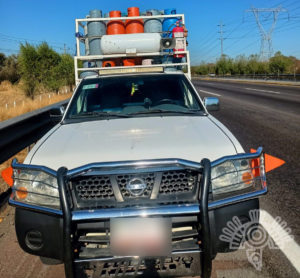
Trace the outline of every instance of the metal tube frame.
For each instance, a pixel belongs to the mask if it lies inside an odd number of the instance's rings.
[[[202,268],[201,277],[204,278],[208,278],[211,276],[212,262],[212,258],[211,249],[212,251],[211,242],[211,237],[209,221],[208,206],[208,198],[211,181],[211,162],[207,159],[203,159],[201,162],[203,169],[201,182],[200,199],[199,197],[200,209],[200,214],[198,214],[198,225],[201,225],[198,230],[198,234],[202,234],[199,238],[201,241],[202,252],[201,257],[201,270]]]
[[[211,162],[207,159],[203,159],[201,163],[179,159],[162,159],[138,161],[124,161],[118,162],[96,163],[89,164],[84,166],[69,170],[63,167],[56,171],[42,166],[18,164],[16,160],[13,160],[12,167],[15,169],[27,169],[40,171],[57,176],[59,193],[61,205],[61,210],[56,210],[22,203],[15,200],[11,197],[10,204],[16,206],[48,214],[54,214],[62,216],[63,220],[64,254],[65,273],[67,278],[75,278],[75,264],[81,262],[81,260],[74,260],[74,253],[72,223],[79,221],[111,219],[117,217],[136,217],[159,216],[197,215],[199,224],[198,231],[201,241],[200,260],[201,258],[202,277],[206,278],[210,277],[212,264],[211,243],[208,212],[210,210],[259,197],[267,192],[266,184],[261,190],[216,201],[208,202],[209,193],[211,181],[211,168],[229,160],[259,158],[263,161],[263,156],[262,148],[258,148],[256,153],[227,156]],[[70,202],[72,202],[68,193],[67,180],[77,175],[86,174],[92,171],[105,171],[123,169],[134,169],[138,172],[147,169],[151,169],[158,171],[170,166],[184,169],[188,169],[198,170],[202,175],[200,187],[200,195],[197,203],[182,205],[170,205],[151,207],[105,209],[72,211]]]
[[[198,233],[201,234],[201,247],[202,249],[200,253],[201,271],[201,277],[205,278],[209,278],[211,275],[212,262],[210,233],[208,211],[208,198],[210,185],[211,167],[211,162],[207,159],[203,159],[201,162],[201,167],[198,169],[202,172],[201,187],[201,194],[199,197],[199,207],[200,214],[198,214],[198,220],[201,225],[198,225]],[[64,245],[63,254],[66,278],[74,278],[76,277],[74,256],[72,242],[72,222],[70,202],[68,198],[66,181],[68,172],[65,167],[61,167],[57,173],[58,184],[60,196],[61,205],[63,213],[63,239]],[[159,214],[162,215],[166,214]]]
[[[75,274],[73,252],[72,240],[73,236],[72,229],[72,218],[71,213],[70,202],[68,196],[66,181],[65,183],[67,170],[64,166],[58,169],[57,176],[59,193],[60,197],[60,201],[63,214],[63,254],[66,278],[73,278]]]
[[[171,168],[182,169],[203,169],[203,165],[197,162],[174,158],[172,159],[158,159],[150,160],[128,161],[93,163],[68,170],[66,175],[69,179],[79,175],[85,175],[92,174],[94,170],[99,174],[115,173],[119,171],[125,171],[129,170],[136,172],[142,172],[147,170],[154,171],[160,171]],[[152,216],[163,214],[171,216],[188,215],[196,215],[201,211],[197,203],[190,204],[163,205],[152,207],[126,208],[122,209],[118,208],[72,211],[72,221],[90,220],[97,219],[107,219],[125,216],[129,217]],[[265,185],[260,189],[255,191],[218,200],[213,200],[208,203],[208,209],[211,210],[237,203],[256,198],[267,193],[267,186]],[[20,207],[48,214],[62,215],[62,211],[58,209],[49,208],[37,205],[21,202],[11,197],[9,201],[11,205]],[[256,153],[251,153],[226,156],[211,162],[211,167],[214,167],[228,160],[262,158],[263,152],[261,146]],[[19,164],[15,158],[12,162],[13,169],[39,171],[46,173],[53,176],[57,176],[57,172],[47,167],[39,165],[35,165]]]
[[[104,55],[82,56],[80,52],[80,38],[76,36],[76,55],[74,58],[75,82],[77,85],[81,80],[79,77],[79,71],[90,71],[102,69],[107,69],[105,68],[78,68],[78,60],[93,60],[97,59],[100,60],[108,58],[119,57],[154,56],[168,55],[181,54],[185,54],[186,58],[186,63],[162,64],[158,64],[153,66],[161,66],[166,67],[175,66],[173,67],[180,66],[187,66],[187,75],[189,79],[191,79],[190,56],[189,52],[186,48],[186,37],[184,44],[184,51],[177,51],[170,53],[165,52],[163,53],[158,52],[154,53],[146,53],[126,54]],[[75,30],[76,34],[79,33],[79,26],[84,29],[85,25],[82,22],[95,22],[99,21],[106,22],[113,20],[123,20],[146,19],[153,19],[176,18],[181,18],[182,24],[185,24],[185,18],[184,14],[176,14],[174,15],[164,15],[144,16],[124,17],[90,18],[79,19],[75,19]],[[130,66],[133,67],[140,67],[138,66]],[[122,68],[127,68],[125,67],[119,67]],[[144,67],[149,67],[148,65]]]

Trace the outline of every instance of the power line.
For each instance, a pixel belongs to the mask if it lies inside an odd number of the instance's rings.
[[[10,52],[15,53],[19,51],[15,49],[14,49],[0,48],[1,51]]]
[[[0,33],[0,35],[8,38],[14,39],[20,41],[29,41],[41,43],[46,41],[44,40],[38,40],[25,38],[13,36],[2,33]],[[50,42],[52,41],[48,42],[53,45],[61,46],[65,43],[55,42]]]
[[[232,50],[232,47],[238,46],[240,41],[248,38],[248,35],[253,32],[254,28],[258,23],[252,21],[238,20],[235,19],[228,22],[225,22],[227,26],[236,23],[238,23],[232,27],[233,28],[226,33],[226,40],[231,40],[234,42],[225,48],[223,44],[223,54],[227,52],[227,50]],[[215,33],[209,31],[206,36],[206,40],[199,45],[200,50],[204,49],[204,51],[199,51],[198,55],[193,56],[194,60],[198,60],[202,56],[206,60],[212,57],[217,57],[218,55],[211,56],[207,59],[207,55],[216,49],[221,44],[214,42],[217,38]],[[283,4],[287,7],[292,7],[293,13],[295,8],[297,11],[298,9],[299,0],[293,1],[287,0],[283,0],[285,1],[281,1],[272,7],[277,7]],[[232,34],[236,34],[237,32],[242,26],[250,31],[240,37],[240,35],[231,37]],[[268,23],[273,21],[272,13],[270,13],[265,17],[261,17],[260,22]],[[294,13],[289,18],[289,20],[295,22],[293,23],[299,22],[298,18],[300,18],[300,14]],[[289,23],[275,29],[277,34],[277,30],[280,30],[286,26],[289,26]],[[288,19],[277,18],[277,22],[285,21]],[[243,50],[249,48],[249,44],[247,44],[246,47],[243,47]],[[256,41],[252,43],[251,42],[250,47],[258,42]],[[208,38],[207,35],[209,34],[211,35]]]
[[[49,42],[45,41],[31,39],[18,37],[13,36],[0,33],[1,39],[3,41],[19,43],[23,43],[29,41],[29,42],[42,43],[47,42],[53,48],[61,50],[65,52],[70,50],[74,48],[73,47],[71,48],[64,43],[53,42]]]
[[[245,50],[251,47],[258,42],[256,41],[253,42],[249,44],[245,47],[242,48],[242,50]],[[207,59],[208,60],[213,59],[211,58],[215,58],[218,56],[216,55],[214,56],[212,56]],[[236,51],[239,52],[241,51]]]
[[[243,39],[248,37],[249,34],[253,32],[253,30],[249,30],[248,32],[241,37],[233,40],[234,42],[226,48],[226,50],[228,49],[232,49],[230,48],[234,45],[237,45],[238,42]]]

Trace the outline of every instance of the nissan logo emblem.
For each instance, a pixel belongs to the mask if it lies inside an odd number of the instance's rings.
[[[131,178],[133,179],[129,180],[128,185],[127,183],[126,188],[130,193],[130,194],[134,196],[138,196],[142,195],[147,187],[147,186],[144,180],[140,178]]]

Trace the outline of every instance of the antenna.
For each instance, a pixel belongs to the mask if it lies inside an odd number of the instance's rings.
[[[277,22],[278,16],[280,12],[287,12],[289,11],[285,9],[280,6],[276,8],[255,8],[253,7],[245,12],[252,12],[256,20],[256,22],[260,32],[261,38],[260,59],[263,60],[269,59],[273,54],[272,39],[272,34],[275,28]],[[260,20],[260,13],[272,13],[273,15],[273,21],[271,26],[269,30],[267,31],[263,26]]]

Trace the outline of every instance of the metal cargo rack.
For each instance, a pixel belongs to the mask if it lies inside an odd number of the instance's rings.
[[[100,38],[103,36],[91,37],[87,36],[89,35],[79,36],[76,35],[76,56],[74,56],[75,77],[76,85],[81,81],[80,74],[81,72],[90,71],[88,72],[95,71],[95,75],[99,74],[100,69],[102,71],[111,70],[111,67],[98,67],[82,68],[78,66],[78,61],[88,61],[92,62],[99,61],[112,58],[125,58],[148,57],[160,57],[167,56],[171,57],[176,54],[185,54],[185,61],[178,63],[166,63],[147,65],[123,66],[113,67],[113,69],[121,69],[119,70],[146,68],[150,72],[158,67],[162,67],[164,69],[172,67],[186,67],[186,74],[189,79],[191,79],[190,59],[190,55],[187,46],[186,37],[184,37],[184,51],[174,51],[171,48],[169,52],[164,51],[156,52],[148,53],[150,52],[128,53],[115,54],[107,55],[81,55],[80,48],[82,42],[85,46],[86,53],[89,53],[89,39],[93,38]],[[185,22],[185,18],[184,14],[176,14],[174,15],[165,15],[145,16],[123,17],[116,17],[94,18],[75,19],[76,30],[76,34],[79,34],[80,27],[84,30],[84,34],[87,34],[87,22],[104,22],[120,20],[149,19],[177,18],[181,21],[184,26]],[[161,32],[162,34],[167,32]]]

